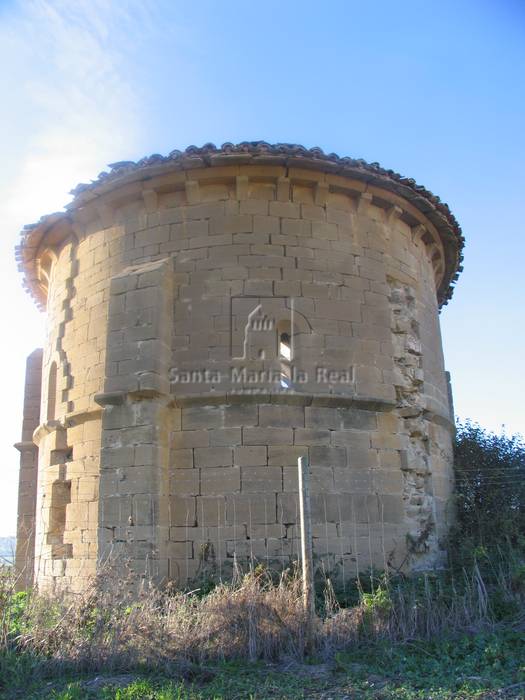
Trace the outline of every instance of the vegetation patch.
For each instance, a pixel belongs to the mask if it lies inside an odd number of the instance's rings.
[[[313,647],[307,647],[307,625],[296,567],[277,575],[260,566],[228,583],[204,581],[197,591],[158,590],[146,585],[138,596],[129,582],[103,576],[79,596],[51,596],[30,592],[17,592],[10,568],[0,573],[0,698],[81,700],[95,697],[110,700],[200,700],[328,698],[422,699],[525,697],[525,555],[524,514],[525,448],[519,439],[490,435],[474,425],[459,426],[456,453],[458,484],[458,518],[449,540],[450,564],[446,570],[408,577],[371,571],[340,591],[327,575],[318,583]],[[507,468],[516,489],[502,476]]]

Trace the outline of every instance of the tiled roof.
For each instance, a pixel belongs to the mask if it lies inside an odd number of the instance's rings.
[[[99,174],[98,178],[90,183],[79,184],[71,192],[74,196],[74,201],[65,208],[70,210],[82,205],[118,184],[146,175],[146,171],[186,170],[194,168],[244,164],[277,165],[315,169],[358,180],[385,189],[407,200],[420,211],[435,225],[442,239],[447,255],[446,280],[438,292],[440,306],[446,304],[452,295],[454,285],[462,269],[464,239],[460,226],[446,203],[413,179],[405,177],[394,171],[383,168],[377,163],[368,163],[364,160],[338,156],[334,153],[326,154],[319,148],[308,149],[300,145],[288,144],[270,144],[262,141],[236,143],[226,143],[219,147],[209,143],[201,147],[191,146],[182,151],[174,150],[166,156],[155,154],[137,161],[123,161],[109,165],[110,170]],[[16,250],[19,267],[25,272],[26,286],[31,287],[31,249],[36,250],[32,234],[38,230],[47,229],[67,214],[56,213],[42,218],[37,224],[26,226],[21,233],[21,241]]]

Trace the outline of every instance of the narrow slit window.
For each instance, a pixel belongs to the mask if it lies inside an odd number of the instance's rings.
[[[278,354],[280,362],[280,386],[284,389],[288,389],[292,387],[291,374],[291,361],[292,357],[291,336],[289,330],[282,330],[282,326],[278,331]]]
[[[281,332],[279,340],[279,354],[281,358],[289,362],[291,361],[291,339],[289,333],[285,332]]]

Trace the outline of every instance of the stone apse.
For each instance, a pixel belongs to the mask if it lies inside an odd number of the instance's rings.
[[[453,416],[448,381],[444,368],[438,310],[449,298],[461,265],[462,234],[447,206],[423,187],[380,166],[296,146],[254,143],[210,145],[113,165],[92,184],[79,185],[64,212],[52,214],[24,229],[16,254],[28,289],[48,319],[45,347],[28,357],[21,453],[17,561],[24,585],[80,591],[110,556],[136,576],[183,585],[207,571],[227,578],[235,561],[242,568],[255,561],[283,567],[298,556],[297,459],[305,454],[310,460],[315,562],[336,575],[351,576],[370,567],[415,570],[442,564],[444,536],[451,517]]]

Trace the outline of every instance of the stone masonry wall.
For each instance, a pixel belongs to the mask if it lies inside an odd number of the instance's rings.
[[[369,566],[422,567],[439,561],[451,486],[451,423],[439,328],[436,287],[443,269],[439,258],[441,244],[432,224],[401,197],[344,177],[296,168],[236,165],[166,173],[117,186],[70,213],[70,229],[53,248],[48,297],[48,333],[43,359],[41,423],[34,436],[39,448],[36,580],[43,586],[81,587],[109,555],[127,558],[134,572],[182,582],[210,567],[226,573],[235,560],[266,559],[283,563],[297,554],[297,456],[308,454],[312,465],[315,554],[325,567],[354,571]],[[286,387],[272,377],[287,365],[279,355],[276,331],[283,328],[293,339],[292,365],[303,374]]]
[[[206,407],[196,406],[182,408],[171,435],[170,472],[170,527],[168,552],[170,577],[182,581],[210,570],[225,575],[231,572],[234,556],[240,566],[256,560],[286,566],[299,553],[297,461],[300,456],[308,455],[312,469],[312,516],[315,554],[319,564],[323,563],[326,570],[346,574],[373,566],[400,565],[405,555],[405,538],[402,475],[397,455],[384,446],[383,430],[388,429],[389,414],[350,407],[329,407],[296,405],[287,402],[285,397],[282,403],[236,403]]]

